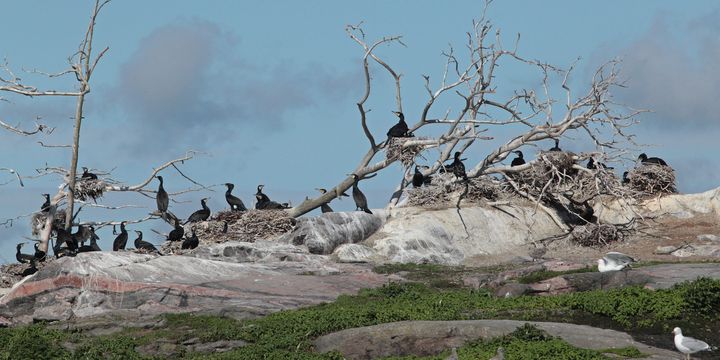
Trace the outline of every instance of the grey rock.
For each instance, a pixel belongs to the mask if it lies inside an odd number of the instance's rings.
[[[345,330],[322,336],[314,341],[317,352],[339,351],[347,359],[372,359],[393,356],[427,356],[436,355],[445,350],[479,339],[489,339],[507,334],[526,323],[532,324],[554,336],[558,336],[572,345],[581,348],[598,349],[617,348],[632,346],[649,355],[649,359],[683,359],[680,353],[652,347],[633,340],[631,336],[625,333],[612,330],[595,328],[589,326],[547,322],[531,322],[507,320],[473,320],[469,321],[412,321],[391,323]]]
[[[716,242],[720,241],[720,237],[717,236],[712,234],[701,234],[703,235],[698,235],[697,238],[698,241],[705,241]]]
[[[298,219],[296,226],[290,233],[280,236],[276,241],[297,245],[305,245],[311,254],[330,254],[341,244],[361,242],[380,229],[386,218],[386,211],[376,210],[373,215],[362,212],[341,212],[325,213],[317,217],[303,218]]]
[[[372,262],[377,256],[373,249],[363,245],[359,244],[344,244],[337,247],[333,253],[333,257],[336,261],[345,263],[362,262]]]
[[[675,251],[678,250],[678,246],[658,246],[654,252],[655,254],[662,255],[669,255]]]
[[[512,297],[516,297],[524,295],[528,293],[532,290],[530,286],[525,284],[513,283],[509,283],[497,288],[495,292],[495,296],[507,298]]]
[[[673,256],[682,257],[696,256],[707,257],[720,257],[720,245],[688,245],[674,251],[672,253]]]
[[[224,340],[208,343],[196,344],[192,346],[187,349],[193,352],[206,353],[220,352],[224,352],[238,348],[246,345],[247,343],[241,340]]]

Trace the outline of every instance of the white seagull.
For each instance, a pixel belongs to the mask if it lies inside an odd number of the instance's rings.
[[[617,252],[609,252],[601,259],[597,260],[598,264],[598,268],[599,272],[618,271],[630,266],[632,263],[636,262],[636,259],[624,254]]]
[[[675,327],[673,330],[675,347],[682,353],[686,354],[686,359],[689,360],[691,354],[701,351],[710,350],[710,348],[708,344],[700,340],[689,337],[684,337],[679,327]]]

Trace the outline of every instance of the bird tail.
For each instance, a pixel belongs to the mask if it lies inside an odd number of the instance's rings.
[[[362,209],[362,210],[367,213],[369,214],[373,214],[367,207],[365,208]]]

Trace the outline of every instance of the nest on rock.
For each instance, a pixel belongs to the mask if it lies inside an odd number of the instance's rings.
[[[407,206],[414,206],[432,209],[439,209],[443,208],[454,207],[458,197],[465,191],[465,183],[456,181],[457,179],[453,173],[437,173],[432,176],[431,184],[417,188],[408,189],[408,195]],[[462,200],[475,203],[489,200],[493,201],[504,196],[504,191],[500,182],[489,177],[469,178],[468,191]]]
[[[394,137],[390,139],[387,148],[386,155],[386,159],[397,159],[406,167],[410,166],[414,163],[417,156],[421,153],[424,148],[422,145],[407,146],[403,146],[406,142],[416,140],[429,140],[429,137]]]
[[[186,236],[191,235],[191,227],[194,227],[197,235],[201,242],[210,242],[219,243],[231,240],[253,242],[257,239],[264,239],[283,234],[292,230],[296,224],[296,220],[292,217],[284,210],[257,210],[254,209],[245,211],[221,211],[208,221],[187,225],[185,231]]]
[[[18,263],[13,263],[0,265],[0,287],[5,288],[12,287],[14,284],[23,279],[24,275],[23,274],[29,271],[32,266],[30,263]],[[37,261],[35,263],[37,271],[41,269],[49,263],[53,261],[55,257],[47,256],[45,261],[41,262]]]
[[[39,237],[41,232],[44,228],[49,213],[40,212],[36,212],[31,216],[30,220],[30,224],[32,231],[32,236]],[[61,228],[65,229],[65,221],[66,213],[65,209],[58,209],[55,214],[53,221],[53,229]]]
[[[573,243],[583,246],[589,246],[593,247],[604,246],[614,242],[622,242],[634,232],[634,227],[632,223],[626,224],[600,224],[588,223],[584,225],[574,227],[568,236]]]
[[[107,184],[103,181],[98,179],[93,179],[86,178],[76,181],[75,188],[75,198],[84,201],[91,199],[95,200],[103,196],[104,190]]]
[[[672,168],[668,166],[649,163],[641,165],[628,171],[627,179],[628,179],[627,187],[636,193],[636,197],[649,197],[659,195],[673,194],[677,193],[676,181],[675,174]]]

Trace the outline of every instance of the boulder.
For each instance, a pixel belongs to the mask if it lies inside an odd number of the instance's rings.
[[[380,229],[386,218],[386,211],[376,209],[374,214],[369,214],[362,212],[342,212],[324,213],[316,217],[307,217],[298,219],[296,226],[291,232],[280,236],[276,241],[296,245],[305,245],[311,254],[330,254],[341,244],[361,242]]]
[[[345,263],[364,262],[372,262],[377,256],[376,252],[372,248],[359,244],[344,244],[337,247],[333,253],[333,259],[339,262]]]
[[[698,214],[713,214],[720,217],[720,188],[716,188],[702,193],[692,194],[677,194],[655,197],[645,200],[610,200],[597,203],[595,207],[595,214],[601,223],[610,223],[617,224],[626,223],[639,215],[645,217],[652,217],[671,216],[682,219],[690,218]]]

